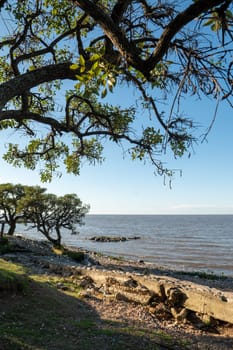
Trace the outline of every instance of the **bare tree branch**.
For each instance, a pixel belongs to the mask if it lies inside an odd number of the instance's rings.
[[[185,25],[203,13],[210,10],[216,6],[220,5],[226,2],[228,0],[212,0],[210,5],[210,2],[205,0],[200,0],[195,2],[187,8],[182,12],[177,15],[173,21],[171,21],[164,31],[160,38],[152,55],[147,61],[147,69],[149,73],[162,58],[169,48],[169,45],[172,39]]]

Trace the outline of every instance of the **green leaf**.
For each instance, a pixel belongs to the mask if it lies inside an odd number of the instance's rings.
[[[79,58],[80,65],[85,67],[85,60],[83,56],[81,54]]]
[[[70,64],[70,69],[73,70],[77,70],[79,67],[79,65],[77,64],[72,64],[71,66]]]
[[[35,70],[37,68],[34,66],[29,66],[28,70],[31,71]]]
[[[85,77],[78,75],[74,76],[80,81],[83,82],[85,79]]]
[[[101,57],[101,55],[97,54],[95,54],[90,57],[90,61],[98,61]]]
[[[98,68],[99,68],[99,62],[98,61],[94,61],[96,62],[92,65],[91,70],[95,70],[94,71]]]
[[[85,70],[86,69],[85,66],[81,66],[80,69],[80,73],[83,73]]]
[[[106,97],[107,93],[107,89],[105,88],[104,88],[101,93],[101,98],[102,98]]]
[[[55,7],[52,9],[52,14],[53,16],[57,15],[58,11]]]
[[[204,26],[208,26],[212,24],[214,21],[214,19],[212,18],[210,19],[204,23]]]

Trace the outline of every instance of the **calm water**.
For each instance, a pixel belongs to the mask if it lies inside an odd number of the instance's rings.
[[[194,270],[218,273],[233,276],[233,215],[152,215],[88,215],[85,220],[86,224],[79,229],[80,235],[74,235],[64,232],[63,237],[63,242],[68,245],[72,246],[76,246],[110,255],[126,257],[132,259],[142,259],[146,261],[155,263],[160,266],[170,267],[182,270],[190,271]],[[140,236],[140,240],[131,240],[126,242],[112,243],[101,243],[90,241],[89,238],[96,235],[127,236],[125,237]],[[26,235],[35,237],[34,233],[27,231]]]

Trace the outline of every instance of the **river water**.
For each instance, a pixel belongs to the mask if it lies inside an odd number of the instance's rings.
[[[75,246],[103,253],[108,255],[119,256],[135,260],[143,260],[148,262],[152,262],[160,266],[188,271],[201,271],[209,273],[215,273],[233,276],[233,215],[87,215],[84,226],[78,228],[80,233],[77,235],[72,235],[67,232],[63,231],[63,243],[70,246]],[[141,238],[137,240],[131,240],[124,242],[104,243],[91,241],[90,238],[97,235],[116,236],[123,236],[127,237],[140,236]],[[34,238],[44,238],[33,230],[24,231],[24,235]],[[20,224],[16,230],[21,233],[24,229]]]

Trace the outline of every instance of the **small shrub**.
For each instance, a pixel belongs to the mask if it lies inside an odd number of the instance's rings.
[[[0,254],[5,254],[11,252],[12,252],[12,247],[9,242],[7,238],[8,237],[4,237],[4,236],[0,238]]]
[[[0,245],[8,244],[8,242],[9,242],[7,237],[6,236],[2,236],[1,238],[0,236]]]
[[[68,250],[65,252],[65,256],[66,255],[71,258],[77,262],[80,262],[84,260],[84,256],[85,257],[83,252],[73,251]]]

